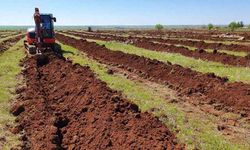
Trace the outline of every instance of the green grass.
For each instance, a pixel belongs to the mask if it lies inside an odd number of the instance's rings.
[[[112,50],[126,52],[124,53],[134,54],[152,59],[155,59],[163,62],[167,62],[168,61],[174,64],[178,64],[184,67],[187,67],[192,69],[193,70],[204,73],[214,73],[218,76],[223,77],[228,77],[229,81],[233,82],[237,81],[238,82],[250,83],[250,68],[246,67],[238,67],[226,65],[218,62],[206,61],[189,57],[184,56],[180,54],[175,53],[159,52],[136,47],[132,45],[125,44],[113,41],[111,42],[107,42],[105,41],[88,39],[88,41],[93,41],[101,45],[106,45],[106,47]],[[79,37],[66,34],[62,34],[64,35],[78,39],[80,39]]]
[[[225,54],[232,55],[242,57],[244,57],[248,55],[248,53],[247,52],[239,51],[234,51],[224,50],[220,50],[217,52],[227,53]],[[210,50],[212,52],[214,51],[210,49],[207,49],[209,51]]]
[[[226,53],[226,54],[235,56],[244,57],[248,55],[248,53],[243,51],[236,51],[224,50],[220,50],[217,52],[222,53]],[[187,46],[183,45],[177,44],[174,46],[180,47],[182,46],[189,49],[189,50],[193,51],[197,49],[196,47]],[[67,36],[79,39],[81,38],[74,36],[62,33],[59,34],[63,34]],[[213,53],[213,49],[203,49],[206,51],[210,53]],[[158,43],[157,41],[156,43]]]
[[[210,115],[206,115],[205,118],[203,114],[200,116],[189,116],[180,109],[175,105],[167,102],[165,99],[165,95],[157,92],[153,89],[140,82],[132,81],[128,79],[122,75],[118,74],[111,75],[107,74],[107,66],[87,57],[84,53],[80,53],[77,49],[63,44],[61,44],[62,48],[65,51],[64,56],[72,59],[74,63],[78,63],[84,66],[88,66],[97,74],[98,78],[107,83],[109,87],[115,90],[121,91],[127,98],[139,106],[142,111],[148,111],[155,107],[157,111],[156,110],[153,114],[157,116],[173,131],[179,130],[180,132],[177,133],[177,137],[180,142],[188,145],[188,149],[192,149],[197,148],[207,150],[232,150],[247,149],[243,146],[240,146],[236,143],[231,143],[223,138],[216,129],[216,125],[211,123],[217,119]],[[166,115],[168,119],[160,117]]]
[[[0,35],[10,35],[14,33],[16,33],[16,31],[0,31]]]
[[[17,34],[17,32],[12,32],[14,33],[0,33],[0,39],[5,38],[9,36],[11,36]]]
[[[249,42],[243,42],[229,41],[218,41],[208,40],[204,40],[205,43],[221,43],[227,45],[236,44],[241,45],[245,45],[249,46],[250,44]]]
[[[16,35],[11,35],[4,38],[0,38],[0,43],[4,41],[5,40],[6,40],[10,39],[19,35],[23,35],[21,34],[14,34]]]
[[[209,61],[205,61],[200,59],[196,59],[191,57],[187,57],[177,53],[175,53],[159,52],[145,49],[136,47],[132,45],[125,44],[113,41],[111,42],[102,41],[98,40],[90,40],[88,41],[93,41],[101,45],[103,45],[103,44],[108,48],[115,51],[121,51],[125,53],[134,54],[139,56],[143,56],[151,59],[155,59],[164,62],[168,62],[168,61],[174,64],[178,64],[184,67],[187,67],[192,69],[193,70],[204,73],[214,73],[218,76],[223,77],[228,77],[228,79],[232,82],[239,81],[246,83],[250,83],[250,68],[244,67],[240,67],[225,65],[221,63]]]
[[[221,43],[227,45],[236,44],[241,45],[245,45],[249,46],[250,44],[250,42],[248,41],[241,42],[233,41],[221,41],[215,40],[217,41],[211,40],[204,40],[205,44],[206,43]],[[171,38],[167,37],[166,39],[169,39],[182,40],[197,41],[203,41],[203,40],[197,39],[184,38],[170,37]]]
[[[221,53],[226,53],[226,54],[235,56],[244,57],[248,55],[248,53],[243,51],[237,51],[223,50],[219,50],[216,52]],[[174,46],[181,47],[182,46],[189,49],[189,50],[194,51],[198,48],[196,47],[187,46],[178,44]],[[209,53],[213,53],[213,49],[204,49],[205,51]]]
[[[15,86],[18,84],[18,79],[16,78],[17,74],[19,74],[22,68],[18,65],[20,60],[25,56],[24,50],[22,49],[23,45],[23,39],[16,44],[8,50],[4,52],[0,55],[0,107],[0,137],[5,136],[7,140],[7,142],[2,149],[9,149],[13,146],[17,145],[19,143],[17,137],[18,136],[13,135],[7,130],[5,129],[5,125],[8,124],[13,124],[15,118],[11,115],[9,111],[10,107],[10,101],[13,97],[14,95],[12,94],[14,91]],[[1,145],[0,148],[1,150]]]

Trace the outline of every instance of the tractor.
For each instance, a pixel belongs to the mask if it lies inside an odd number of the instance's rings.
[[[55,48],[56,44],[55,41],[54,22],[56,22],[56,18],[51,14],[40,14],[39,9],[37,8],[35,8],[34,19],[35,23],[35,27],[33,28],[29,28],[27,31],[26,36],[26,40],[24,41],[24,45],[27,50],[29,54],[35,54],[37,55],[42,54],[48,51],[54,51],[57,49]]]

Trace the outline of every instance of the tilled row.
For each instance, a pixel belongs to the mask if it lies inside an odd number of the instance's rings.
[[[220,43],[207,43],[203,41],[195,40],[187,40],[169,39],[152,38],[148,38],[155,41],[167,43],[174,44],[179,44],[192,47],[196,47],[200,49],[208,49],[221,50],[241,51],[242,51],[250,53],[250,46],[239,44],[232,44],[228,45]]]
[[[6,50],[15,44],[15,43],[23,38],[24,38],[24,34],[20,34],[12,38],[8,39],[5,40],[0,43],[0,52],[2,52]]]
[[[193,29],[189,30],[169,30],[158,32],[160,31],[152,30],[140,30],[142,31],[137,30],[133,30],[127,31],[120,30],[114,31],[110,30],[100,31],[100,30],[96,32],[106,34],[108,33],[115,34],[119,34],[138,35],[152,37],[159,37],[176,38],[195,39],[200,40],[204,40],[223,41],[234,41],[239,43],[243,43],[247,41],[245,40],[250,40],[250,36],[249,32],[237,32],[229,33],[221,31],[216,31],[200,30],[196,30]],[[242,40],[238,40],[242,37],[244,37],[244,39]]]
[[[105,83],[96,78],[94,73],[87,67],[83,67],[77,64],[73,65],[70,61],[52,55],[42,58],[37,57],[27,58],[22,62],[25,68],[22,73],[25,78],[26,86],[17,90],[19,94],[17,101],[13,104],[12,113],[17,116],[17,121],[19,125],[15,131],[24,131],[25,134],[21,138],[24,142],[23,149],[70,149],[68,150],[77,149],[184,149],[184,146],[177,144],[176,136],[170,132],[159,120],[148,113],[142,113],[136,105],[131,103],[127,99],[122,98],[121,94],[108,88]]]
[[[241,43],[245,42],[246,40],[250,40],[250,36],[249,32],[233,32],[229,33],[222,31],[208,31],[200,30],[202,31],[188,30],[182,30],[178,31],[168,31],[163,34],[170,36],[171,37],[182,38],[186,38],[202,40],[207,40],[224,41],[233,41]],[[149,34],[149,35],[154,36],[152,35],[157,35],[157,32]],[[243,39],[241,38],[244,37]]]
[[[156,60],[151,60],[146,58],[131,54],[127,54],[119,51],[112,51],[108,49],[104,46],[101,46],[93,42],[89,42],[85,40],[78,40],[61,34],[57,34],[57,39],[62,42],[66,44],[70,45],[84,52],[89,56],[104,63],[109,64],[116,65],[129,71],[134,71],[139,74],[139,75],[157,82],[163,82],[173,89],[184,95],[189,97],[192,102],[199,104],[209,104],[214,105],[216,109],[227,111],[233,111],[239,113],[241,113],[243,117],[247,117],[250,112],[250,85],[242,83],[228,83],[226,78],[222,78],[218,77],[211,73],[209,74],[203,74],[192,70],[188,68],[184,68],[178,65],[173,65],[170,63],[167,64]]]
[[[207,51],[200,49],[195,50],[197,51],[191,51],[187,48],[183,47],[179,47],[171,44],[157,43],[156,43],[152,41],[162,42],[164,41],[154,38],[134,38],[118,37],[110,35],[109,36],[95,35],[90,35],[70,32],[70,34],[78,36],[84,38],[89,38],[103,40],[110,41],[114,40],[134,45],[138,47],[147,49],[151,50],[167,52],[174,53],[179,53],[185,56],[192,57],[197,59],[201,59],[211,61],[220,62],[224,64],[237,66],[250,67],[250,55],[245,57],[241,57],[230,55],[225,54],[227,53],[218,53],[215,49],[213,53],[205,52]]]
[[[220,51],[218,50],[223,50],[240,51],[250,52],[250,46],[241,44],[230,44],[230,45],[217,42],[210,42],[208,43],[201,40],[184,40],[168,38],[169,39],[153,36],[149,37],[143,37],[146,39],[151,41],[155,41],[172,44],[178,44],[192,47],[196,47],[199,49],[214,49]],[[100,36],[100,35],[113,38],[119,37],[123,37],[125,36],[120,36],[113,34],[108,33],[104,34],[94,32],[94,33],[80,31],[73,31],[76,33],[82,33],[95,36]],[[135,36],[128,36],[139,39],[137,38],[141,39],[139,37],[134,35]]]
[[[148,42],[145,40],[140,40],[142,41],[138,41],[134,42],[134,45],[138,47],[149,49],[157,51],[160,51],[174,53],[179,53],[183,55],[188,57],[192,57],[198,59],[207,60],[209,61],[220,62],[224,64],[237,66],[246,67],[250,67],[250,55],[245,57],[241,57],[230,55],[225,54],[227,53],[218,53],[217,50],[214,50],[213,53],[206,52],[206,51],[202,49],[198,49],[194,51],[190,51],[189,49],[182,46],[183,47],[177,47],[173,45],[162,44],[160,43]]]
[[[22,33],[20,32],[11,32],[1,33],[0,31],[0,39],[3,38],[7,38],[8,36],[12,36]]]

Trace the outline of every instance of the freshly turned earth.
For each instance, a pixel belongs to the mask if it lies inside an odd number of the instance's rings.
[[[136,105],[121,97],[121,94],[108,88],[106,84],[95,77],[95,74],[87,67],[83,67],[77,64],[73,65],[70,61],[52,55],[44,59],[33,57],[25,59],[22,63],[25,68],[22,73],[25,78],[26,88],[19,91],[19,96],[12,109],[13,114],[17,116],[16,120],[20,126],[16,127],[18,131],[25,131],[22,137],[23,143],[22,148],[25,149],[114,149],[183,149],[183,146],[177,144],[175,135],[168,130],[166,126],[157,119],[148,113],[142,113]]]
[[[173,89],[186,96],[188,96],[194,101],[198,101],[198,105],[206,103],[216,106],[216,109],[221,110],[232,112],[247,114],[248,115],[243,115],[244,117],[249,116],[250,112],[250,85],[239,82],[229,83],[227,78],[216,77],[213,73],[205,74],[200,73],[184,67],[178,65],[174,65],[170,63],[164,63],[157,60],[151,60],[144,57],[139,56],[131,54],[124,53],[120,51],[112,51],[108,49],[104,46],[99,45],[94,42],[89,42],[83,39],[79,40],[61,34],[57,34],[57,39],[62,42],[71,46],[75,47],[89,56],[103,63],[108,64],[118,65],[125,69],[134,70],[138,74],[145,77],[158,82],[163,82],[168,85]]]

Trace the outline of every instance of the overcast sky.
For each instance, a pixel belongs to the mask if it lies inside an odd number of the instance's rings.
[[[35,7],[39,7],[41,12],[48,13],[53,13],[57,18],[57,25],[153,25],[157,23],[168,25],[202,25],[210,23],[217,24],[227,24],[232,21],[243,21],[246,23],[250,23],[250,0],[172,0],[0,0],[0,11],[1,15],[0,20],[0,25],[33,25],[34,23],[32,17]]]

